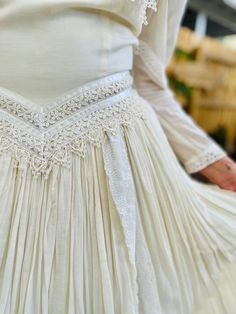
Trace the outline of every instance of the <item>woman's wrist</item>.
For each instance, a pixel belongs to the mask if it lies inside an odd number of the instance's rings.
[[[236,191],[236,163],[228,156],[226,156],[214,162],[198,172],[202,174],[202,175],[208,178],[212,183],[216,184],[220,187],[227,190]]]

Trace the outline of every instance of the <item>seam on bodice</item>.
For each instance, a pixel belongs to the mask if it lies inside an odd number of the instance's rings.
[[[72,153],[85,157],[87,153],[87,146],[89,142],[99,147],[106,139],[106,133],[116,134],[122,125],[133,127],[134,123],[137,118],[145,118],[146,114],[144,108],[141,104],[144,100],[139,96],[137,92],[132,86],[133,78],[127,70],[123,73],[117,73],[85,85],[74,91],[58,99],[54,102],[38,109],[35,108],[31,109],[29,105],[19,101],[5,93],[0,94],[0,153],[7,152],[11,152],[18,168],[23,168],[29,165],[34,176],[37,177],[41,174],[47,179],[50,172],[54,164],[58,164],[70,168]]]
[[[134,58],[138,58],[136,57],[139,56],[144,64],[149,75],[154,81],[155,82],[163,88],[167,88],[168,84],[165,72],[165,68],[164,68],[163,64],[159,58],[151,48],[146,42],[140,39],[139,40],[139,44],[134,46]]]

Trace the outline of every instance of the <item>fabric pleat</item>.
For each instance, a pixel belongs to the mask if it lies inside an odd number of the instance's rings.
[[[136,314],[136,291],[124,227],[105,167],[103,148],[89,144],[86,158],[73,156],[70,169],[55,164],[47,180],[33,177],[28,164],[18,169],[10,154],[0,155],[0,314]],[[188,175],[177,160],[154,112],[147,102],[148,119],[138,119],[134,127],[122,126],[122,132],[118,135],[123,142],[135,189],[136,211],[136,219],[135,265],[137,272],[139,314],[233,314],[236,306],[236,202],[235,193],[221,189],[216,186],[198,182]]]
[[[236,232],[236,200],[234,192],[223,190],[216,186],[201,183],[189,177],[178,162],[159,123],[151,107],[149,120],[138,122],[134,131],[130,129],[125,133],[128,153],[133,173],[137,194],[142,227],[140,227],[144,233],[151,259],[154,266],[155,276],[160,303],[161,311],[155,310],[142,313],[197,313],[198,309],[203,307],[208,308],[203,313],[233,313],[235,304],[234,297],[236,290],[236,274],[232,270],[230,277],[228,272],[236,262],[235,240]]]

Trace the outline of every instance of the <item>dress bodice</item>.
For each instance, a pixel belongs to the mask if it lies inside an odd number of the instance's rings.
[[[73,7],[72,3],[62,10],[62,1],[57,1],[57,6],[50,6],[48,0],[43,7],[35,1],[33,6],[26,1],[22,1],[22,6],[15,5],[11,2],[1,9],[0,22],[4,26],[0,28],[0,46],[4,48],[0,49],[0,85],[8,89],[16,92],[38,103],[44,103],[71,89],[91,81],[114,73],[132,69],[133,57],[132,45],[138,42],[137,38],[132,28],[127,26],[123,19],[119,20],[118,15],[112,16],[106,11]]]
[[[0,39],[1,51],[0,58],[2,62],[0,66],[0,85],[21,93],[32,100],[45,101],[59,93],[84,83],[92,78],[95,79],[114,72],[126,70],[132,66],[131,45],[136,44],[138,54],[141,55],[147,70],[154,81],[163,88],[167,88],[165,73],[165,68],[170,57],[173,52],[180,22],[186,2],[186,0],[33,0],[1,0],[0,5]],[[91,77],[91,69],[95,70]]]
[[[226,154],[221,148],[187,116],[175,99],[168,86],[165,69],[174,49],[181,20],[187,0],[28,0],[0,0],[0,7],[0,107],[1,121],[7,116],[12,122],[10,129],[14,134],[10,138],[10,142],[14,136],[18,138],[20,132],[15,130],[15,116],[19,115],[20,121],[18,127],[22,127],[21,118],[25,120],[28,127],[28,121],[36,121],[41,128],[39,134],[45,143],[43,126],[48,124],[49,118],[56,119],[67,114],[67,108],[71,112],[63,102],[63,95],[73,95],[73,90],[91,81],[132,70],[132,75],[135,87],[139,94],[149,102],[157,114],[171,144],[179,158],[189,172],[196,172]],[[47,106],[49,104],[63,104],[57,115],[49,115]],[[6,137],[7,127],[4,120],[0,129],[3,133],[2,138]],[[29,137],[30,145],[35,142],[30,132]],[[7,143],[2,143],[5,150]],[[25,135],[21,140],[25,142]]]

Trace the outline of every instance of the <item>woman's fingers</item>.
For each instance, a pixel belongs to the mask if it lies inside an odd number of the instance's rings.
[[[206,177],[213,183],[224,189],[236,192],[236,164],[231,158],[227,156],[213,163],[200,171],[199,172]]]

